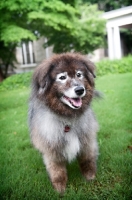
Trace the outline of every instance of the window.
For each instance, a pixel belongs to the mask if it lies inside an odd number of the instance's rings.
[[[35,63],[35,57],[34,53],[33,42],[31,41],[27,42],[22,42],[22,50],[23,64],[30,64]]]

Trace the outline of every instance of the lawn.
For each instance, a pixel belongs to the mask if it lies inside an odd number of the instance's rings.
[[[87,183],[82,176],[76,161],[67,165],[69,179],[67,185],[67,189],[63,197],[61,197],[53,190],[44,166],[42,160],[41,155],[34,149],[30,143],[27,122],[27,113],[29,92],[28,88],[9,90],[0,92],[0,173],[0,199],[13,200],[55,200],[57,199],[72,200],[129,200],[132,196],[132,73],[126,73],[128,74],[108,75],[97,78],[96,83],[97,88],[104,93],[104,98],[93,102],[93,107],[100,125],[100,130],[98,134],[98,138],[100,153],[98,160],[98,167],[97,176],[94,181]]]

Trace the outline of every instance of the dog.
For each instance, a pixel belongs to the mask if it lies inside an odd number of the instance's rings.
[[[94,96],[95,90],[94,78],[95,78],[95,65],[83,55],[78,53],[63,53],[61,54],[55,55],[49,59],[44,61],[35,69],[32,80],[32,88],[29,103],[29,123],[31,140],[34,147],[41,152],[49,177],[54,188],[56,190],[60,193],[64,192],[66,188],[67,178],[66,163],[71,161],[76,158],[77,158],[83,176],[89,181],[95,178],[96,170],[96,162],[98,155],[98,146],[96,136],[98,129],[98,124],[93,112],[90,107],[91,102]]]

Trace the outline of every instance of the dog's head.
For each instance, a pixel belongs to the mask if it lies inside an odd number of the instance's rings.
[[[90,103],[92,99],[93,95],[94,85],[94,79],[95,77],[94,72],[95,68],[93,63],[84,56],[80,54],[74,53],[67,53],[65,54],[55,55],[50,59],[45,61],[39,66],[37,68],[34,73],[33,79],[34,93],[40,100],[45,102],[48,107],[57,113],[68,116],[78,115],[78,114],[83,112]]]

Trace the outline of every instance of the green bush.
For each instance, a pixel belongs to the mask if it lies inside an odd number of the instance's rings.
[[[106,60],[106,59],[101,61],[97,63],[96,62],[97,72],[97,76],[101,76],[109,74],[113,74],[122,73],[132,72],[132,56],[127,56],[129,57],[125,57],[119,60],[115,60],[111,61],[112,60]],[[0,82],[0,91],[6,90],[10,90],[20,88],[24,88],[29,86],[31,81],[32,72],[27,72],[29,73],[25,73],[13,75],[4,80],[1,84]]]
[[[116,74],[123,73],[132,72],[132,56],[129,55],[128,57],[125,57],[119,60],[110,60],[106,59],[96,63],[97,71],[97,75],[100,76],[106,75],[109,74]]]
[[[28,73],[16,74],[11,76],[6,79],[2,82],[0,84],[0,91],[9,90],[20,88],[24,88],[30,86],[31,80],[32,72],[26,72]]]

